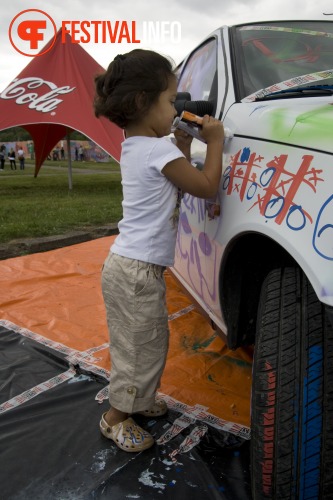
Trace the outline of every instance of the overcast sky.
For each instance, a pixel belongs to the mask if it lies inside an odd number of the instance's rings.
[[[0,21],[0,91],[4,90],[31,60],[31,58],[20,54],[11,45],[8,34],[9,26],[16,15],[27,9],[39,9],[47,13],[55,22],[58,30],[63,20],[79,20],[96,21],[107,20],[113,22],[117,20],[129,22],[135,21],[139,31],[149,22],[160,23],[165,22],[174,27],[174,38],[169,37],[162,43],[147,43],[134,44],[118,43],[110,44],[92,43],[82,45],[87,52],[100,64],[105,68],[118,53],[124,53],[135,48],[150,48],[172,57],[177,64],[199,43],[215,29],[223,25],[229,25],[246,22],[286,19],[300,19],[333,20],[333,16],[327,16],[322,13],[333,13],[333,0],[322,0],[318,1],[308,0],[208,0],[144,0],[140,2],[136,0],[48,0],[8,0],[3,5]],[[141,39],[142,33],[138,31],[137,36]],[[179,41],[179,26],[181,30]]]

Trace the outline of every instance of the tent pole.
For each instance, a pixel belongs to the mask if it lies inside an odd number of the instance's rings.
[[[68,164],[68,174],[69,190],[72,190],[72,162],[71,157],[70,138],[70,133],[71,132],[67,131],[67,137],[66,135],[67,141],[67,146]]]

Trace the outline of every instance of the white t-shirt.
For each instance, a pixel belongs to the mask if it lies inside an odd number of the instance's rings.
[[[122,256],[164,266],[173,266],[174,260],[177,226],[172,219],[177,201],[178,190],[161,172],[165,165],[171,161],[184,156],[182,152],[167,138],[160,138],[136,136],[127,139],[123,142],[120,162],[122,179],[123,195],[123,218],[119,224],[119,234],[111,247],[111,251]]]

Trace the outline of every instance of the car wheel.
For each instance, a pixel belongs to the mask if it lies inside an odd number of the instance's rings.
[[[318,300],[304,273],[298,268],[284,268],[270,272],[262,286],[258,315],[255,351],[253,365],[253,378],[251,402],[251,471],[253,499],[333,499],[333,328],[325,314],[325,308]]]

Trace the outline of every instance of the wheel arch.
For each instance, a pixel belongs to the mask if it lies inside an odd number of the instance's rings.
[[[283,266],[297,266],[296,262],[286,250],[272,239],[259,233],[246,233],[231,241],[225,251],[219,274],[219,293],[222,312],[228,329],[227,342],[229,348],[234,349],[243,345],[253,344],[255,340],[257,309],[262,283],[269,272],[273,269]]]

